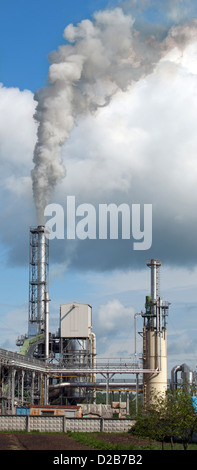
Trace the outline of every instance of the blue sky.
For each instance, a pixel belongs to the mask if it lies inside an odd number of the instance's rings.
[[[30,2],[23,0],[16,2],[11,0],[2,2],[1,9],[0,27],[1,55],[1,80],[5,86],[10,86],[18,87],[22,90],[27,88],[33,91],[41,87],[45,84],[49,66],[47,57],[50,52],[63,42],[62,37],[63,31],[66,25],[70,23],[77,23],[83,19],[90,17],[95,10],[105,8],[108,3],[107,1],[91,0],[84,2],[77,0],[73,2],[69,0],[46,0]]]
[[[105,45],[103,60],[111,60],[106,77],[103,69],[92,75],[91,81],[87,83],[87,70],[79,89],[79,99],[87,92],[96,108],[96,113],[79,113],[68,138],[61,148],[61,155],[66,171],[65,177],[56,184],[51,200],[65,207],[67,195],[76,195],[77,203],[90,203],[97,207],[99,203],[153,204],[153,243],[150,250],[133,252],[130,241],[101,241],[87,240],[82,242],[55,241],[50,243],[50,264],[51,330],[56,331],[58,327],[59,304],[73,300],[90,303],[93,308],[93,323],[100,355],[131,355],[133,351],[133,314],[144,308],[144,300],[150,289],[150,274],[145,261],[152,257],[162,258],[161,281],[161,295],[171,303],[168,328],[169,369],[178,363],[185,362],[195,369],[197,348],[196,335],[197,326],[196,315],[197,294],[196,243],[197,222],[196,217],[196,184],[197,172],[196,153],[197,83],[197,48],[196,5],[194,1],[175,0],[163,2],[147,1],[91,1],[65,0],[30,2],[9,0],[1,5],[0,28],[0,147],[1,182],[0,186],[1,208],[0,255],[0,347],[16,350],[15,341],[16,337],[27,332],[28,306],[28,256],[29,226],[37,224],[32,191],[31,171],[33,167],[33,154],[36,141],[37,124],[34,119],[35,107],[34,92],[46,85],[49,71],[48,55],[62,45],[71,44],[76,58],[76,50],[86,54],[78,37],[75,45],[63,36],[65,29],[70,23],[74,25],[88,19],[98,26],[97,44]],[[126,67],[128,56],[117,67],[116,54],[120,41],[116,41],[116,32],[127,42],[129,36],[129,59],[133,71]],[[100,57],[96,48],[91,59],[98,65]],[[119,19],[116,27],[111,25],[113,11]],[[111,322],[105,327],[103,320],[107,314]],[[101,43],[103,30],[109,42]],[[104,12],[99,18],[94,16],[95,10]],[[100,101],[95,106],[94,93]],[[127,53],[127,45],[122,53]]]

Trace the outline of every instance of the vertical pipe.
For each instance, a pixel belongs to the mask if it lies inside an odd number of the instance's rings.
[[[96,370],[96,337],[94,333],[91,333],[91,365],[92,369]],[[94,389],[93,394],[93,403],[96,403],[96,389]],[[96,383],[96,374],[95,371],[92,375],[92,382]]]
[[[3,411],[4,406],[3,408],[4,400],[4,367],[2,364],[1,371],[2,375],[1,376],[1,389],[2,403],[1,414],[3,414],[4,409]]]
[[[138,315],[142,315],[142,311],[141,313],[135,313],[134,318],[134,355],[136,359],[137,353],[137,317]]]
[[[45,309],[45,361],[47,362],[49,358],[49,296],[48,292],[45,292],[45,303],[44,301]]]
[[[139,387],[139,375],[137,372],[136,377],[136,414],[138,414],[138,403]]]
[[[34,391],[35,373],[36,372],[32,371],[32,375],[31,390],[31,404],[34,404]]]
[[[42,394],[43,392],[42,388],[43,380],[43,375],[44,374],[40,373],[39,378],[39,389],[40,401],[40,405],[44,404],[43,403],[43,398]]]
[[[41,386],[41,404],[44,405],[45,395],[44,397],[45,389],[44,384],[45,386],[44,379],[45,381],[44,376],[42,372],[41,377],[41,381],[42,379]]]
[[[10,407],[12,394],[11,389],[11,370],[9,367],[8,374],[8,391],[7,395],[8,401],[7,407],[10,412]]]
[[[151,312],[154,316],[152,320],[152,326],[156,328],[157,331],[157,260],[153,259],[152,261],[151,259],[151,289],[152,307],[152,312]]]
[[[4,386],[5,370],[3,365],[2,368],[3,366],[2,375],[2,408],[1,412],[2,416],[4,414],[6,414],[6,402],[4,394],[5,393],[4,390]]]
[[[128,416],[129,414],[129,390],[127,390],[126,393],[126,412]]]
[[[14,407],[15,391],[15,378],[16,370],[13,368],[12,367],[11,374],[11,412],[13,416],[14,412]]]
[[[106,405],[109,405],[109,373],[107,373],[106,376]]]
[[[159,329],[160,345],[160,360],[159,369],[161,372],[162,368],[162,335],[163,337],[165,334],[165,330],[163,331],[163,335],[162,334],[162,317],[163,311],[162,309],[163,301],[161,297],[159,297]]]
[[[154,302],[155,303],[157,299],[157,266],[155,258],[154,260],[151,260],[151,292],[152,302]]]
[[[24,400],[24,375],[25,373],[23,369],[22,371],[21,386],[21,406],[23,406]]]
[[[137,343],[136,345],[137,341],[137,337],[136,339],[137,334],[136,327],[136,315],[138,314],[135,314],[134,317],[134,355],[136,359],[137,351]]]
[[[48,374],[45,374],[44,377],[44,403],[42,404],[47,405],[48,405],[49,401],[49,378]]]
[[[147,267],[148,265],[151,269],[151,295],[152,303],[151,314],[154,315],[152,322],[152,326],[156,328],[157,328],[157,321],[156,316],[157,310],[157,306],[156,306],[158,294],[157,290],[158,278],[158,269],[161,265],[161,263],[159,260],[155,259],[150,259],[152,260],[147,261]]]

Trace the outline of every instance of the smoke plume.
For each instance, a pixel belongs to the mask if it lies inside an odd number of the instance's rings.
[[[124,13],[120,7],[112,10],[101,11],[94,14],[93,21],[83,20],[76,26],[71,24],[64,30],[64,37],[67,42],[49,55],[50,64],[48,78],[48,85],[35,93],[37,104],[35,118],[38,123],[37,141],[34,152],[34,167],[32,171],[33,193],[39,224],[44,222],[43,217],[45,206],[49,203],[54,187],[65,176],[65,170],[61,157],[61,147],[67,140],[78,116],[82,113],[90,112],[94,113],[99,107],[106,106],[118,90],[126,91],[132,83],[152,72],[161,57],[174,47],[184,48],[192,34],[196,35],[197,25],[195,21],[190,25],[176,27],[172,28],[166,38],[159,42],[153,34],[142,39],[139,31],[135,30],[133,17],[129,14]]]

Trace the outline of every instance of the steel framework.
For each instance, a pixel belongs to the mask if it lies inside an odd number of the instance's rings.
[[[135,374],[136,378],[136,411],[138,408],[139,375],[143,374],[159,374],[158,369],[144,369],[136,358],[132,359],[115,359],[97,358],[97,362],[91,367],[84,367],[82,363],[66,367],[60,364],[48,363],[41,360],[26,357],[8,350],[0,349],[0,363],[1,373],[2,395],[4,402],[4,411],[6,407],[5,405],[6,399],[9,412],[14,413],[14,406],[16,399],[20,397],[20,402],[24,403],[24,377],[26,377],[26,382],[30,384],[29,388],[31,397],[31,403],[33,404],[36,398],[41,404],[48,404],[50,387],[49,382],[54,376],[59,377],[60,383],[58,386],[66,387],[67,386],[76,386],[76,382],[63,383],[62,376],[70,377],[91,374],[100,375],[105,378],[105,387],[102,388],[106,390],[106,404],[109,404],[109,390],[118,388],[133,390],[134,383],[122,382],[121,386],[115,383],[110,382],[114,375],[119,374]],[[94,388],[101,387],[101,383],[92,381],[87,383],[77,382],[77,387],[83,387]],[[5,386],[6,382],[7,388]]]
[[[44,331],[45,327],[45,306],[44,304],[46,293],[48,290],[47,284],[48,284],[49,255],[49,244],[48,240],[45,236],[45,226],[38,226],[38,227],[30,229],[30,238],[29,271],[29,328],[28,335],[29,337],[37,335]]]

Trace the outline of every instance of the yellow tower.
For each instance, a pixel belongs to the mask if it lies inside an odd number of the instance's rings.
[[[160,261],[156,259],[152,259],[146,263],[151,269],[151,296],[147,296],[145,306],[146,310],[145,314],[142,314],[144,320],[143,329],[143,366],[144,370],[151,370],[143,374],[143,402],[144,408],[145,410],[154,398],[154,396],[165,395],[167,388],[167,339],[166,318],[168,314],[169,303],[164,303],[159,295],[159,269],[161,265]]]

